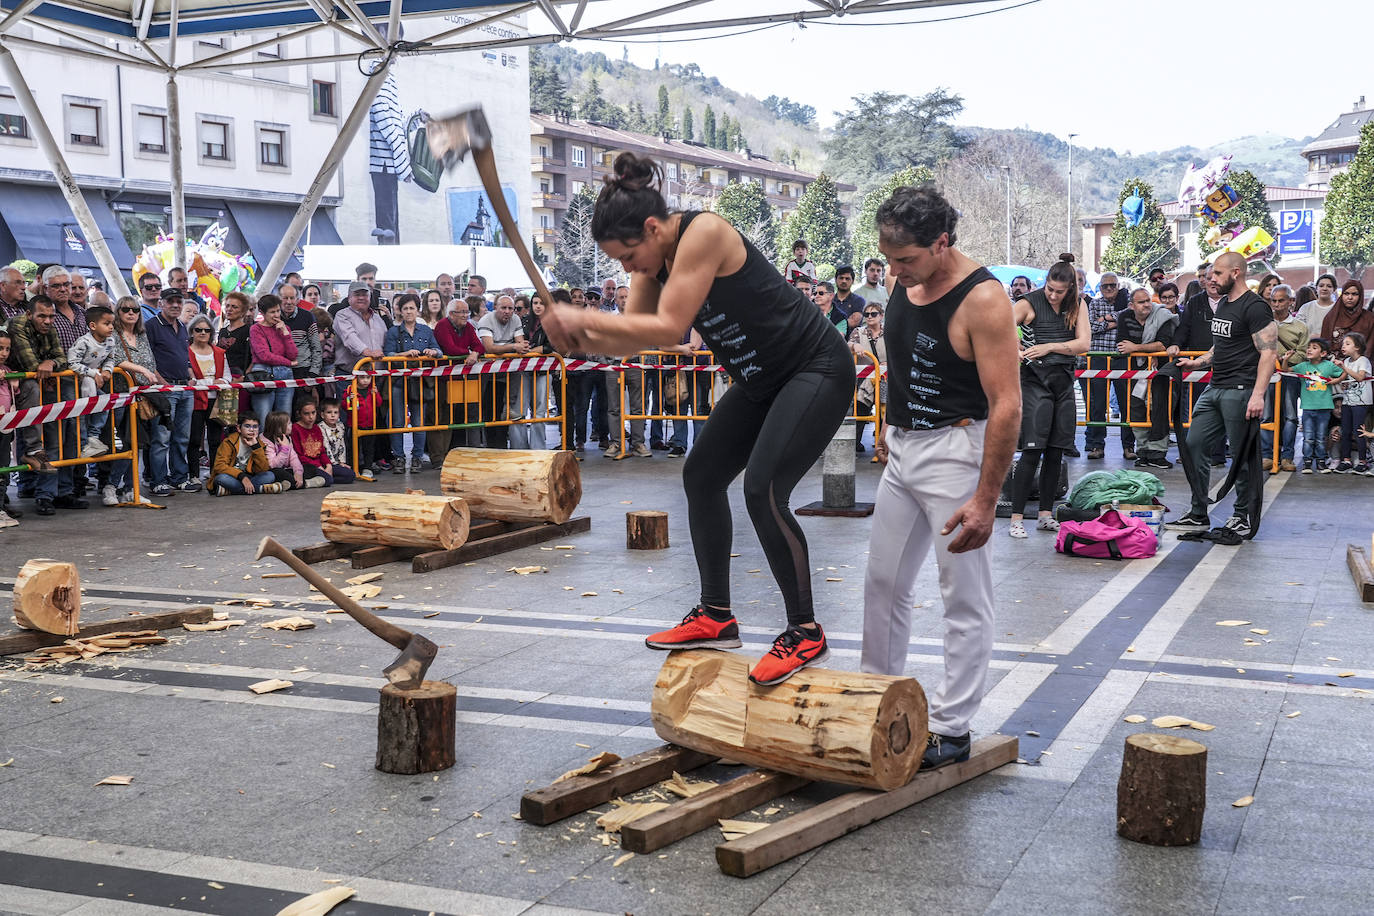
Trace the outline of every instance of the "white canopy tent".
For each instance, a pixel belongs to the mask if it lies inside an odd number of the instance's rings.
[[[313,214],[397,55],[435,54],[581,39],[616,41],[667,33],[707,33],[863,15],[906,13],[948,6],[1011,7],[1019,0],[750,0],[750,15],[740,16],[738,0],[682,0],[667,3],[645,0],[526,0],[520,3],[485,0],[36,0],[0,0],[0,72],[11,88],[112,291],[122,296],[128,291],[109,248],[10,49],[33,48],[153,70],[166,74],[173,235],[177,264],[184,267],[185,207],[177,76],[182,73],[290,66],[308,62],[292,54],[268,61],[255,58],[254,51],[323,29],[335,30],[357,49],[339,55],[308,58],[309,62],[355,61],[368,77],[272,258],[263,266],[258,284],[266,289],[274,282]],[[253,32],[268,32],[262,39],[200,60],[178,61],[177,37]],[[387,24],[386,35],[396,36],[401,19],[461,15],[464,22],[423,42],[387,41],[378,25]],[[514,17],[524,17],[524,34],[498,38],[483,28]],[[33,38],[12,34],[19,24],[34,28]]]
[[[355,278],[355,266],[366,261],[378,267],[376,277],[377,281],[394,283],[417,282],[429,285],[440,270],[456,275],[466,272],[486,277],[488,289],[530,288],[530,280],[514,250],[510,248],[437,244],[367,245],[321,245],[309,244],[304,246],[304,275],[314,279],[330,281],[350,281]]]

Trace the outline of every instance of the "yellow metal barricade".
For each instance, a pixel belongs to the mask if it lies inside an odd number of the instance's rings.
[[[54,468],[71,468],[123,460],[131,461],[130,477],[133,501],[124,505],[152,505],[141,502],[137,408],[136,402],[125,407],[39,424],[45,453]],[[0,379],[18,379],[21,387],[30,382],[37,384],[38,403],[30,406],[45,406],[81,398],[81,378],[72,370],[64,370],[40,379],[37,373],[11,373],[0,375]],[[85,442],[80,435],[81,421],[104,415],[106,419],[100,438],[108,449],[98,456],[85,457],[81,454]],[[111,377],[97,393],[106,394],[128,391],[134,387],[134,380],[125,370],[115,367],[110,370]],[[25,428],[13,430],[15,455],[22,457],[25,453],[24,442]],[[0,473],[24,472],[30,469],[21,463],[10,467],[0,467]],[[124,417],[123,430],[117,430],[116,417]],[[14,405],[18,410],[19,401],[17,397]],[[55,449],[58,458],[50,457]]]
[[[644,351],[627,361],[648,366],[642,369],[631,368],[616,372],[621,409],[620,449],[625,454],[626,424],[635,421],[665,421],[682,422],[706,420],[719,397],[731,385],[727,373],[693,368],[713,365],[713,354],[707,350],[692,350],[684,349]],[[637,402],[630,395],[626,375],[631,372],[642,373]],[[649,405],[650,390],[657,390],[657,404]]]
[[[370,377],[375,395],[361,393],[356,380],[350,385],[348,402],[351,421],[354,461],[360,465],[362,437],[434,431],[543,426],[552,425],[561,430],[564,417],[556,405],[565,403],[563,359],[555,353],[525,358],[555,360],[548,368],[445,375],[375,374],[386,370],[409,369],[432,369],[462,364],[463,358],[363,357],[354,365],[354,375]],[[360,419],[370,401],[373,407],[373,423],[365,427]],[[483,357],[486,361],[519,358],[509,354]]]

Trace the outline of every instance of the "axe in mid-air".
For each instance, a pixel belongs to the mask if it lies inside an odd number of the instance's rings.
[[[470,154],[508,243],[515,251],[547,309],[553,305],[550,293],[520,233],[519,228],[506,203],[495,164],[490,126],[480,105],[444,117],[432,118],[425,124],[429,150],[447,171]]]
[[[402,651],[396,659],[383,670],[389,682],[402,690],[419,689],[423,684],[425,675],[437,653],[437,646],[424,636],[407,631],[373,614],[360,606],[289,550],[269,536],[261,541],[255,558],[272,557],[284,563],[369,631]]]

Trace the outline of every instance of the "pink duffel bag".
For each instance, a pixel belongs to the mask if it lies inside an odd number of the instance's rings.
[[[1142,519],[1125,517],[1115,510],[1109,509],[1095,519],[1087,521],[1066,521],[1061,523],[1056,540],[1056,551],[1066,554],[1086,558],[1114,560],[1148,558],[1157,553],[1157,537]]]

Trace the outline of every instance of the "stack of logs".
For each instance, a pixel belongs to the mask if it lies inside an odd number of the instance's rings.
[[[321,502],[321,530],[327,539],[341,543],[420,547],[449,551],[466,543],[472,516],[505,521],[565,523],[581,498],[580,474],[573,454],[565,451],[458,448],[450,450],[439,475],[443,495],[431,496],[420,493],[331,493]]]

